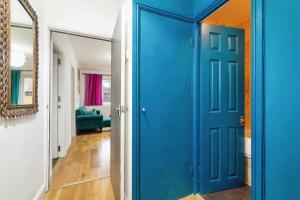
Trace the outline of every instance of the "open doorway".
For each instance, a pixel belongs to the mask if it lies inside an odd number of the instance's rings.
[[[111,39],[97,37],[67,32],[53,30],[51,33],[51,51],[52,55],[50,92],[51,90],[50,135],[50,172],[50,185],[49,190],[45,198],[51,199],[52,196],[59,196],[60,199],[68,198],[79,194],[74,190],[85,191],[86,187],[94,188],[86,192],[80,192],[79,199],[85,199],[91,196],[101,199],[115,199],[110,176],[111,166],[110,160],[111,152],[111,75]],[[68,191],[74,189],[73,193]],[[67,196],[63,195],[68,192]]]
[[[251,199],[250,195],[251,179],[251,32],[251,0],[240,1],[238,0],[231,0],[206,18],[200,22],[201,32],[201,93],[202,118],[206,121],[201,124],[201,130],[202,150],[202,160],[205,164],[203,170],[203,177],[201,185],[201,189],[204,199],[237,200]]]

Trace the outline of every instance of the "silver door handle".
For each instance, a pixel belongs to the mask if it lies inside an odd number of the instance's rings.
[[[118,115],[120,118],[121,114],[121,109],[122,109],[121,105],[118,105],[118,107],[115,107],[114,110],[118,112]]]
[[[114,110],[119,111],[120,109],[120,107],[115,107]]]
[[[144,114],[145,113],[147,112],[146,108],[142,108],[141,110]]]

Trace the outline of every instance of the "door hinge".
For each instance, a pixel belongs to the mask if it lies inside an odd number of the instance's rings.
[[[61,65],[61,58],[58,58],[57,60],[57,64],[60,65]]]
[[[58,146],[57,149],[58,152],[62,151],[61,150],[61,146]]]
[[[127,63],[129,61],[130,57],[129,49],[126,49],[125,54],[125,62]]]

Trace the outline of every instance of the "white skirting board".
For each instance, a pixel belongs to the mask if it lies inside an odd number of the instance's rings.
[[[33,200],[39,200],[43,199],[44,196],[46,192],[46,187],[44,183],[42,186],[38,191],[34,197]]]

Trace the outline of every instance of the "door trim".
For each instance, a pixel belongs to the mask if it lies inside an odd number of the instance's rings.
[[[252,72],[252,156],[252,171],[251,169],[252,177],[252,200],[265,200],[265,130],[265,64],[265,41],[264,18],[264,0],[253,0],[252,5]]]

